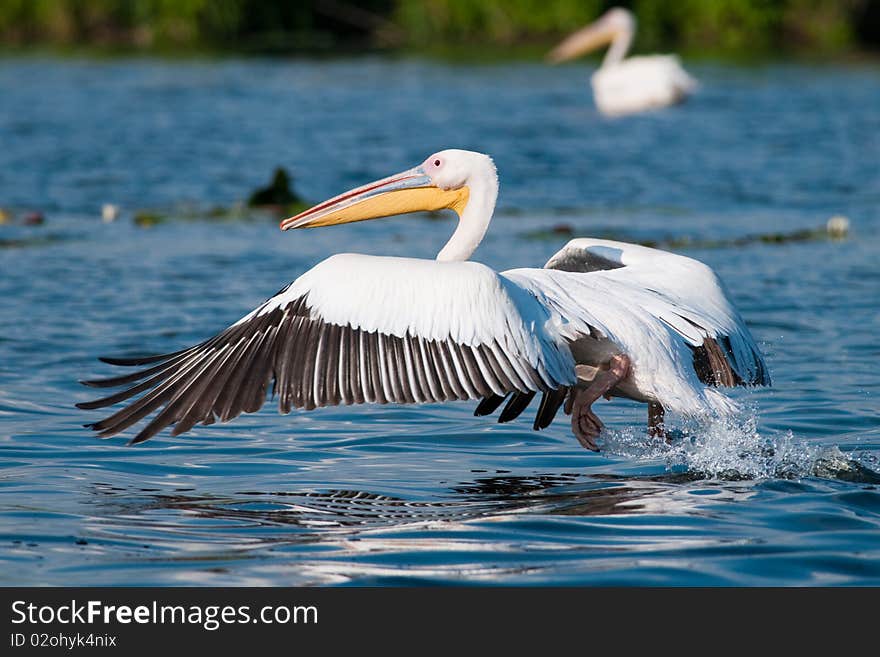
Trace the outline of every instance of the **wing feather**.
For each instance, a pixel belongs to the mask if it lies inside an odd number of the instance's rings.
[[[325,261],[224,331],[192,348],[162,355],[108,360],[121,365],[150,365],[126,376],[86,382],[95,387],[130,386],[118,393],[79,404],[87,410],[130,402],[106,418],[88,425],[105,438],[122,432],[154,414],[131,441],[143,442],[170,426],[174,435],[188,431],[200,422],[226,421],[260,409],[271,391],[282,414],[300,408],[368,402],[423,403],[550,390],[574,368],[566,343],[553,335],[547,314],[537,298],[477,263],[453,263],[359,256],[336,257]],[[390,267],[412,270],[388,276]],[[356,287],[340,297],[347,285]]]

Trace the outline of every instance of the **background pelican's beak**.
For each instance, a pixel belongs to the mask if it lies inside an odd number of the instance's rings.
[[[297,215],[284,220],[280,224],[281,229],[320,227],[397,215],[419,211],[431,211],[445,209],[453,209],[460,214],[467,202],[469,193],[467,186],[446,190],[437,187],[420,166],[349,191],[319,204]]]
[[[602,19],[595,22],[570,35],[547,55],[547,60],[552,63],[559,63],[567,61],[612,42],[619,30],[613,22]]]

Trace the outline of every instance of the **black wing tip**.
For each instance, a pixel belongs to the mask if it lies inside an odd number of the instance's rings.
[[[560,407],[564,402],[569,390],[569,386],[561,386],[558,388],[549,390],[544,392],[533,425],[533,430],[538,431],[545,429],[552,423]]]
[[[98,357],[100,361],[111,365],[122,366],[136,366],[166,361],[186,353],[196,347],[192,347],[179,350],[173,352],[158,354],[152,354],[133,357],[116,357],[106,356]]]
[[[91,401],[79,402],[75,404],[75,408],[82,410],[94,410],[101,407],[101,405],[96,405],[96,402],[100,402],[102,400],[97,400],[95,401]],[[89,424],[84,426],[90,426]]]
[[[490,415],[497,409],[507,396],[497,395],[493,394],[483,398],[474,410],[474,416],[479,417]]]
[[[81,425],[86,429],[88,429],[94,432],[94,437],[103,440],[105,440],[112,436],[103,434],[104,429],[100,426],[100,421],[96,422],[88,423]]]
[[[107,397],[95,400],[75,403],[75,407],[81,410],[95,410],[107,407],[113,405],[115,401],[107,401]]]
[[[106,439],[112,437],[114,433],[109,434],[105,434],[105,428],[101,425],[103,421],[95,421],[97,422],[88,423],[81,425],[85,428],[95,432],[97,438]]]
[[[524,393],[518,392],[513,395],[510,400],[500,414],[498,420],[499,423],[506,423],[515,420],[530,404],[536,393],[535,391],[531,391]]]
[[[152,355],[135,358],[127,358],[103,356],[97,358],[98,360],[109,365],[120,366],[136,366],[151,363],[165,358],[165,355]]]
[[[104,429],[101,425],[100,421],[96,422],[88,423],[81,425],[85,428],[96,432],[96,437],[102,439],[107,439],[117,434],[115,432],[110,434],[103,434]],[[130,447],[136,445],[145,441],[152,437],[155,434],[145,435],[143,431],[125,443],[125,447]]]

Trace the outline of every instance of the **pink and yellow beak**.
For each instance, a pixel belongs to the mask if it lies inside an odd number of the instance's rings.
[[[295,216],[283,220],[279,226],[282,230],[328,226],[422,211],[433,211],[452,208],[460,215],[467,203],[469,194],[467,186],[445,190],[435,184],[420,166],[409,170],[368,184],[349,191],[319,204]]]

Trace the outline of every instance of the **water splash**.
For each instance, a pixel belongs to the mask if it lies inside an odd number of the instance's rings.
[[[816,444],[797,437],[790,431],[774,434],[762,434],[757,428],[757,414],[754,409],[748,409],[733,417],[700,422],[692,421],[683,422],[681,428],[670,431],[671,442],[664,443],[636,430],[612,431],[608,433],[603,448],[608,454],[637,460],[664,460],[669,471],[682,470],[725,480],[816,477],[861,483],[880,484],[880,465],[872,455],[844,452],[839,447]]]

